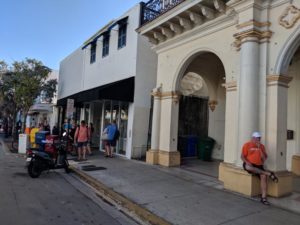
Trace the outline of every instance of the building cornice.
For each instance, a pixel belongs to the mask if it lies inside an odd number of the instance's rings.
[[[177,40],[184,36],[185,37],[195,34],[194,31],[201,32],[205,31],[209,29],[215,29],[211,26],[218,26],[223,23],[228,21],[228,16],[232,21],[233,14],[236,15],[233,9],[227,7],[224,0],[211,0],[212,4],[206,5],[204,0],[186,0],[181,3],[170,10],[161,16],[139,28],[137,31],[148,38],[151,43],[156,47],[163,45],[167,42]]]
[[[212,21],[207,22],[200,26],[182,34],[174,37],[164,42],[157,45],[153,46],[153,48],[157,53],[161,53],[168,50],[173,48],[190,42],[195,40],[212,34],[219,31],[233,26],[237,24],[237,22],[235,19],[235,14],[233,13],[230,15],[223,15]]]

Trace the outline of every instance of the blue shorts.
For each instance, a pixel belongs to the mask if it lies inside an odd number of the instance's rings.
[[[108,145],[114,147],[116,146],[116,140],[105,140],[105,145]]]

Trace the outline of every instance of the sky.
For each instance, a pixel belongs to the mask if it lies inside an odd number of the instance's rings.
[[[26,58],[34,58],[39,60],[52,69],[58,70],[60,61],[82,45],[85,41],[111,20],[119,17],[133,6],[142,0],[45,0],[0,0],[0,61],[3,60],[10,65],[15,61],[20,61]]]

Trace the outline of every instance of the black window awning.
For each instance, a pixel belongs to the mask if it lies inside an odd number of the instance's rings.
[[[131,77],[126,79],[111,83],[88,90],[77,93],[64,98],[58,100],[57,102],[57,106],[66,106],[67,104],[67,99],[74,99],[75,107],[80,107],[84,104],[82,103],[98,100],[108,99],[109,100],[115,100],[127,102],[133,102],[134,98],[134,77]]]

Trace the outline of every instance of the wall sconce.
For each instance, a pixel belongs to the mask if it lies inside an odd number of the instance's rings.
[[[212,100],[208,102],[209,107],[212,112],[215,110],[216,106],[218,103],[216,100]]]

